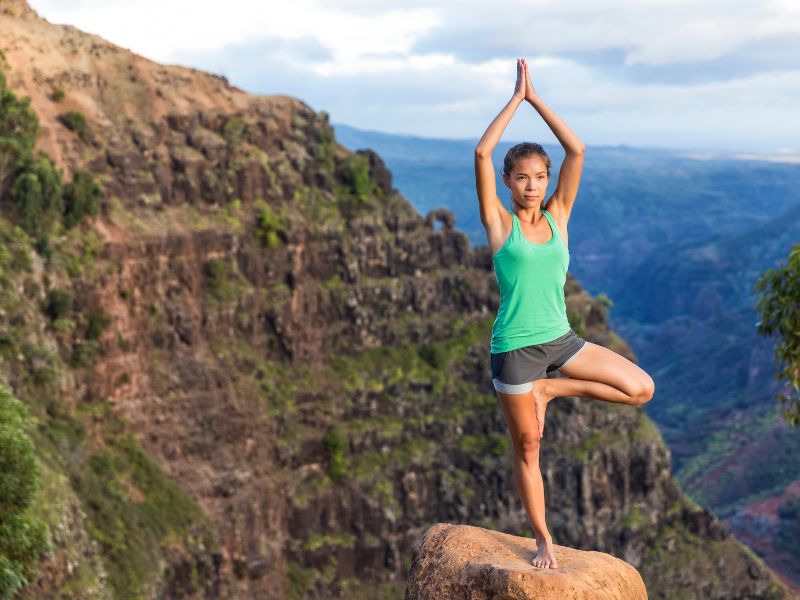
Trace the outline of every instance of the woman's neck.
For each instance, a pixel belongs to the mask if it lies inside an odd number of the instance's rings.
[[[520,220],[530,224],[536,225],[540,219],[544,217],[544,209],[540,206],[534,214],[533,218],[530,221],[526,218],[521,218],[518,210],[514,207],[514,212]]]

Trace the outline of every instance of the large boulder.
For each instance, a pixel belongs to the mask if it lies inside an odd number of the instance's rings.
[[[406,590],[406,600],[468,599],[473,600],[533,599],[584,600],[647,600],[647,593],[642,578],[636,569],[622,560],[601,552],[577,550],[555,544],[555,552],[558,568],[536,568],[530,562],[536,551],[535,540],[473,526],[439,523],[429,528],[418,541],[413,551],[411,568]]]

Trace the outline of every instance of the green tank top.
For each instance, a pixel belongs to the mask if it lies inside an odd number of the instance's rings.
[[[493,263],[500,294],[500,306],[492,327],[491,353],[505,352],[534,344],[549,342],[569,332],[571,328],[566,312],[564,289],[569,261],[569,251],[549,211],[541,209],[552,230],[551,240],[541,244],[530,242],[523,234],[516,214],[512,212],[512,232],[504,245],[493,257]]]

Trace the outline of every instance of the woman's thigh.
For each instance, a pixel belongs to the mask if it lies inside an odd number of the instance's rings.
[[[603,346],[586,341],[587,348],[585,348],[559,368],[558,371],[570,377],[578,379],[594,381],[610,385],[632,396],[636,396],[651,393],[654,387],[653,381],[649,374],[637,365],[621,355]]]

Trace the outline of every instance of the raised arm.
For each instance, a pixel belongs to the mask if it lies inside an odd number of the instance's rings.
[[[525,83],[522,59],[517,59],[517,80],[515,90],[512,97],[486,130],[475,149],[475,156],[474,161],[477,192],[480,206],[480,215],[481,221],[487,231],[500,227],[500,211],[504,209],[500,200],[497,196],[495,175],[491,155],[517,108],[525,98]]]
[[[566,226],[577,194],[582,170],[585,145],[560,117],[547,106],[538,95],[532,85],[528,71],[527,61],[523,59],[526,88],[525,98],[537,111],[556,136],[564,149],[566,154],[559,172],[558,183],[556,189],[547,205],[547,210],[553,214],[555,218]]]

